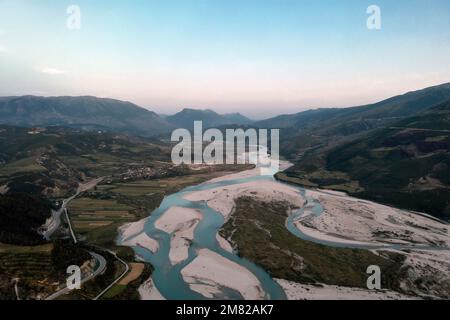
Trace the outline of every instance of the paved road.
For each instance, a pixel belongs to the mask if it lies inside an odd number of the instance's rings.
[[[19,291],[18,284],[20,279],[18,278],[14,278],[13,280],[14,284],[14,288],[16,297],[17,300],[21,300],[19,295]]]
[[[106,269],[107,263],[104,257],[98,254],[93,252],[89,252],[93,258],[97,261],[98,265],[97,269],[92,273],[88,275],[84,278],[81,280],[81,284],[85,283],[85,282],[89,281],[105,271]],[[54,293],[53,294],[46,298],[46,300],[52,300],[56,299],[61,296],[65,295],[72,291],[72,290],[66,287]]]
[[[94,300],[98,300],[99,299],[112,287],[121,280],[122,280],[124,276],[128,273],[130,269],[128,265],[125,261],[118,257],[116,253],[109,250],[106,250],[111,254],[120,262],[125,266],[125,271],[115,280],[105,289],[99,294],[94,298]]]
[[[99,178],[79,186],[76,193],[68,199],[64,199],[62,204],[59,210],[53,211],[51,219],[45,226],[46,230],[43,233],[44,237],[48,240],[55,231],[59,228],[61,221],[61,216],[64,212],[68,223],[71,236],[75,244],[77,243],[77,239],[72,227],[70,219],[67,210],[67,205],[82,193],[94,187],[103,180],[103,178]],[[106,269],[107,263],[104,257],[94,252],[90,252],[91,256],[96,259],[99,265],[97,269],[93,273],[82,279],[81,284],[85,283],[100,274]],[[106,288],[93,299],[97,300],[100,298],[112,287],[117,283],[129,272],[130,268],[126,262],[117,256],[115,252],[108,250],[106,250],[125,266],[125,271]],[[59,297],[68,294],[71,290],[66,287],[62,289],[46,298],[46,300],[53,300]]]
[[[60,227],[61,221],[61,216],[65,211],[68,204],[80,195],[80,194],[93,188],[104,179],[102,178],[98,178],[84,184],[80,184],[75,194],[68,198],[63,200],[61,207],[56,211],[52,211],[52,216],[43,228],[46,230],[42,234],[46,240],[49,240],[55,231]]]
[[[61,215],[66,209],[67,204],[75,198],[75,197],[79,195],[77,194],[67,199],[64,199],[60,209],[56,210],[57,211],[52,211],[52,215],[48,223],[44,226],[45,230],[43,233],[43,235],[46,240],[50,240],[50,238],[56,230],[60,227],[61,219]]]
[[[76,243],[77,245],[78,241],[72,227],[72,224],[68,214],[68,210],[66,208],[65,210],[65,214],[66,218],[69,228],[70,233],[74,242],[75,245]]]

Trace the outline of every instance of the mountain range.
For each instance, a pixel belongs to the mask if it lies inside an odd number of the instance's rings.
[[[279,116],[260,121],[253,121],[239,113],[225,114],[221,115],[211,110],[184,109],[174,115],[162,116],[129,102],[88,96],[74,97],[43,97],[33,96],[11,97],[0,97],[0,124],[30,127],[63,126],[91,130],[106,130],[145,136],[156,136],[170,132],[176,128],[191,128],[194,121],[203,121],[203,127],[221,127],[229,125],[248,126],[263,128],[281,128],[285,134],[292,135],[313,131],[317,134],[329,135],[334,134],[347,136],[381,126],[418,113],[440,103],[450,99],[450,83],[407,93],[376,103],[362,106],[346,108],[333,108],[309,110],[295,114]]]
[[[87,96],[79,97],[48,97],[25,96],[21,97],[6,97],[0,98],[0,124],[4,124],[28,127],[41,126],[64,126],[83,129],[108,130],[146,136],[154,136],[162,133],[171,131],[174,127],[155,113],[131,103],[112,99],[106,99]]]
[[[138,106],[132,103],[118,100],[93,97],[89,96],[75,97],[51,97],[24,96],[20,97],[0,97],[0,124],[30,127],[62,126],[90,130],[102,130],[150,137],[168,133],[177,128],[191,128],[194,121],[203,121],[203,127],[210,127],[228,125],[247,125],[253,121],[238,113],[222,115],[210,110],[203,110],[185,109],[173,116],[161,116],[147,109]]]
[[[278,116],[268,119],[256,122],[257,127],[274,128],[294,128],[300,131],[321,127],[326,131],[345,134],[350,134],[360,130],[380,125],[385,121],[396,121],[402,118],[411,116],[450,99],[450,83],[446,83],[440,85],[426,88],[421,90],[409,92],[405,94],[396,96],[373,104],[346,108],[328,108],[309,110],[295,114]]]
[[[77,182],[83,174],[93,175],[97,174],[76,168],[73,164],[91,162],[87,167],[100,171],[117,169],[114,165],[109,168],[98,164],[98,158],[115,157],[114,163],[128,162],[145,155],[153,159],[155,150],[163,150],[168,158],[170,145],[155,145],[154,141],[129,140],[134,136],[166,136],[175,128],[192,128],[194,120],[202,120],[204,128],[210,127],[281,128],[280,150],[283,156],[293,162],[293,167],[277,175],[279,179],[309,187],[317,187],[344,191],[354,196],[413,210],[425,212],[444,219],[450,219],[450,110],[450,83],[414,91],[369,105],[346,108],[316,109],[254,122],[240,114],[229,114],[221,115],[211,110],[185,109],[178,113],[164,118],[153,112],[128,102],[90,97],[55,97],[49,98],[30,96],[0,98],[0,124],[8,125],[0,129],[0,168],[2,165],[2,180],[7,181],[12,173],[15,182],[9,184],[9,188],[30,188],[30,181],[39,181],[41,193],[49,188],[54,192],[53,182],[57,181],[57,188],[64,189],[65,175]],[[21,128],[14,127],[49,127],[43,132]],[[37,157],[39,164],[35,163],[35,154],[44,156]],[[64,127],[71,127],[74,132],[68,131]],[[120,137],[123,133],[130,138]]]

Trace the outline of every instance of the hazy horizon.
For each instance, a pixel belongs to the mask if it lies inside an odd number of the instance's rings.
[[[186,109],[200,110],[204,111],[209,110],[223,115],[230,114],[238,113],[249,118],[251,120],[263,120],[271,118],[275,116],[294,114],[305,111],[310,110],[318,109],[337,108],[348,108],[355,107],[377,103],[388,99],[393,97],[402,95],[412,91],[419,91],[430,87],[421,87],[419,88],[413,88],[409,90],[404,92],[400,92],[392,96],[382,98],[382,99],[374,101],[370,101],[366,103],[358,105],[340,106],[329,106],[307,107],[300,107],[295,111],[288,113],[275,113],[271,115],[267,116],[263,116],[255,117],[251,116],[244,111],[225,112],[221,112],[217,110],[213,107],[207,107],[207,108],[187,106],[180,108],[171,113],[158,112],[157,109],[148,106],[144,106],[130,100],[123,100],[113,97],[101,97],[89,95],[84,95],[80,96],[74,95],[69,95],[66,97],[88,97],[101,98],[124,101],[132,103],[138,106],[148,110],[156,113],[160,116],[169,116],[174,115]],[[29,94],[25,94],[21,96],[34,96],[48,98],[61,97],[65,97],[59,95],[45,96],[41,96]],[[443,85],[450,84],[450,81],[446,82],[432,85],[431,87]],[[9,96],[0,96],[0,98],[4,98]]]
[[[211,109],[221,114],[239,112],[253,119],[261,119],[281,114],[293,114],[308,109],[365,105],[410,91],[448,82],[450,78],[450,21],[448,17],[450,2],[445,0],[419,1],[349,1],[343,2],[302,0],[232,1],[110,1],[106,4],[83,0],[74,2],[81,10],[80,30],[69,30],[66,24],[68,3],[56,3],[50,0],[1,0],[0,5],[0,96],[34,95],[47,96],[74,96],[89,95],[130,101],[160,114],[173,114],[184,108]],[[374,3],[381,8],[382,30],[369,30],[366,25],[367,7]]]

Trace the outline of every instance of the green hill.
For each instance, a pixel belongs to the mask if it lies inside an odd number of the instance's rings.
[[[35,129],[29,129],[20,127],[0,126],[0,188],[12,192],[23,192],[35,194],[41,194],[48,197],[59,197],[65,195],[66,191],[76,189],[79,183],[87,179],[105,176],[119,176],[126,173],[137,175],[142,175],[160,170],[159,168],[164,167],[164,161],[170,160],[170,150],[169,146],[153,139],[106,133],[90,132],[67,128],[54,127]]]
[[[372,104],[361,106],[346,108],[332,108],[309,110],[291,115],[283,115],[268,119],[256,122],[255,125],[259,127],[272,128],[294,128],[298,131],[303,131],[313,129],[321,129],[326,130],[344,128],[353,122],[366,122],[365,127],[370,127],[371,123],[376,124],[385,121],[397,121],[401,118],[409,117],[446,101],[450,98],[450,83],[445,83],[440,85],[431,87],[397,96]],[[324,128],[325,125],[329,127]]]
[[[286,173],[286,177],[308,185],[347,191],[353,195],[404,208],[425,212],[440,218],[450,220],[450,100],[442,104],[416,115],[371,132],[367,135],[357,140],[345,143],[329,150],[310,154],[299,161]]]
[[[347,108],[340,108],[309,110],[293,115],[284,115],[257,122],[253,125],[262,128],[281,128],[281,145],[280,150],[284,156],[296,160],[301,158],[310,151],[329,149],[358,138],[373,130],[387,126],[406,118],[413,116],[442,103],[450,99],[450,83],[431,87],[397,96],[369,105]]]

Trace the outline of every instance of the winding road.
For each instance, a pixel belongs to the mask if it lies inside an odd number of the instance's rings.
[[[65,210],[65,214],[66,218],[69,228],[70,233],[73,240],[74,244],[77,244],[78,242],[77,238],[73,230],[72,224],[68,214],[68,210],[66,208]]]
[[[20,298],[18,284],[20,280],[19,278],[15,278],[13,279],[14,285],[14,289],[16,297],[16,300],[21,300]]]
[[[68,198],[63,200],[61,207],[56,211],[52,211],[52,216],[44,227],[46,232],[43,232],[43,236],[48,240],[60,226],[62,213],[64,212],[69,228],[70,234],[75,245],[78,241],[71,224],[67,209],[67,205],[82,193],[93,188],[105,178],[101,177],[84,184],[80,184],[75,194]],[[97,262],[98,266],[95,271],[86,276],[81,280],[81,284],[91,280],[105,271],[107,267],[106,259],[102,256],[94,252],[88,252]],[[105,250],[111,254],[120,262],[125,266],[125,271],[97,296],[94,300],[98,299],[102,296],[113,286],[118,282],[128,273],[130,268],[127,263],[118,257],[116,253],[100,247],[101,250]],[[48,300],[53,300],[58,298],[71,292],[73,290],[66,287],[45,298]],[[17,281],[16,286],[17,288]]]
[[[89,252],[92,257],[97,261],[98,266],[95,271],[89,274],[81,280],[81,284],[83,284],[88,281],[89,281],[105,271],[106,269],[107,263],[104,257],[94,252]],[[54,300],[58,298],[71,292],[73,290],[66,287],[45,298],[47,299],[45,300]]]
[[[112,251],[108,250],[105,251],[107,251],[111,254],[120,262],[125,266],[125,271],[115,280],[106,288],[92,300],[97,300],[99,299],[117,283],[121,280],[122,280],[124,276],[128,273],[130,269],[128,265],[125,261],[118,257],[116,253]]]
[[[61,221],[61,214],[65,211],[68,204],[80,195],[80,194],[93,188],[105,178],[101,177],[90,181],[84,184],[80,184],[75,194],[68,198],[63,200],[60,208],[56,211],[52,211],[52,215],[45,224],[42,228],[43,229],[42,234],[45,239],[49,240],[56,230],[60,227]]]

